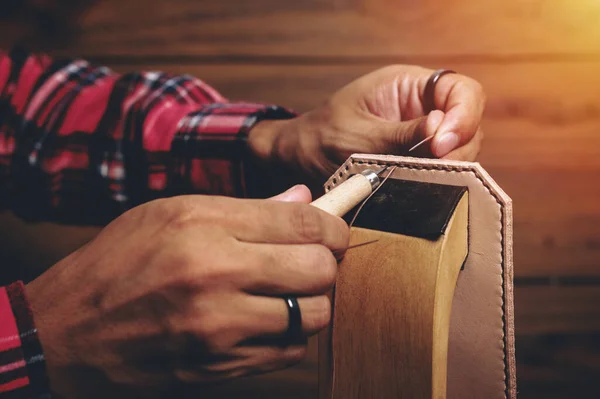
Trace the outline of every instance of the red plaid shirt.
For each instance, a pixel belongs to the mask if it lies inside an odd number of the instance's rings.
[[[159,72],[134,73],[119,75],[104,67],[96,67],[83,60],[55,60],[43,55],[33,55],[17,49],[9,54],[0,52],[0,207],[7,208],[27,220],[46,220],[82,224],[104,224],[131,207],[156,198],[187,193],[198,193],[240,196],[248,195],[245,176],[248,171],[246,137],[250,129],[260,120],[292,118],[295,114],[281,107],[247,103],[231,103],[204,82],[191,76],[175,76]],[[48,398],[49,394],[44,368],[44,357],[21,282],[0,289],[0,398]]]

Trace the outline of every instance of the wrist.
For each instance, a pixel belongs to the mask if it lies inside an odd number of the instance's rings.
[[[292,120],[264,120],[257,123],[250,131],[248,135],[248,147],[256,159],[265,163],[270,163],[275,162],[281,159],[279,152],[279,144],[285,132],[289,130],[290,122]]]
[[[69,256],[34,280],[28,283],[25,288],[30,304],[31,312],[36,324],[37,335],[41,349],[44,353],[48,390],[58,397],[70,397],[73,392],[72,388],[76,386],[74,378],[70,374],[78,368],[73,366],[73,355],[70,348],[64,339],[67,335],[67,326],[72,325],[67,315],[71,315],[75,313],[64,308],[64,304],[72,301],[68,292],[61,292],[58,296],[54,288],[61,283],[58,278],[61,263],[68,262]],[[70,335],[69,340],[76,339],[76,335]]]
[[[296,184],[305,183],[302,175],[299,171],[296,156],[297,145],[295,145],[298,128],[297,123],[300,118],[283,120],[264,120],[256,124],[248,134],[248,147],[250,155],[245,170],[246,185],[250,197],[259,198],[271,197],[283,191]]]

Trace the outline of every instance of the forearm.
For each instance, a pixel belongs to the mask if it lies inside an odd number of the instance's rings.
[[[134,73],[119,75],[104,67],[93,67],[83,60],[55,61],[47,57],[14,53],[0,56],[0,117],[0,196],[3,207],[11,209],[24,218],[36,220],[53,220],[78,224],[104,224],[126,210],[155,198],[190,193],[244,196],[249,193],[245,177],[256,161],[246,139],[254,125],[264,119],[285,119],[295,116],[283,108],[259,104],[231,103],[204,82],[190,76],[173,76],[162,73]]]

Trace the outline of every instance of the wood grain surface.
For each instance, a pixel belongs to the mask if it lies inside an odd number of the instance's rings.
[[[545,0],[418,1],[402,0],[173,0],[103,0],[88,9],[69,36],[32,35],[29,25],[16,22],[0,25],[0,42],[4,47],[20,41],[59,55],[82,55],[120,70],[156,69],[199,76],[233,99],[272,102],[305,111],[320,104],[334,90],[362,74],[389,63],[407,63],[452,68],[480,80],[489,96],[483,127],[487,137],[479,160],[513,199],[515,214],[516,333],[520,398],[599,398],[597,381],[600,376],[600,204],[600,40],[600,3],[595,1]],[[93,237],[97,230],[47,225],[27,225],[6,214],[0,216],[0,251],[2,276],[33,276]],[[299,398],[312,393],[316,362],[309,362],[291,371],[290,379],[277,376],[263,397],[280,397],[282,387],[294,380]]]
[[[527,57],[586,56],[599,54],[600,29],[596,26],[600,12],[600,3],[592,1],[548,0],[517,0],[508,2],[500,0],[449,0],[442,3],[436,0],[312,0],[290,1],[268,0],[179,0],[172,2],[157,0],[105,0],[100,2],[85,15],[82,21],[80,34],[72,38],[72,43],[62,43],[61,50],[87,55],[162,56],[267,56],[313,58],[352,57],[397,57],[409,59],[435,57],[518,58]]]

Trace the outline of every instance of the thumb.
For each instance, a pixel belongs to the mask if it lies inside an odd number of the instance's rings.
[[[296,185],[284,192],[269,199],[284,202],[293,202],[310,203],[312,200],[312,196],[310,191],[308,187],[304,185]]]
[[[436,110],[425,116],[397,123],[392,124],[387,135],[390,148],[393,152],[399,155],[406,155],[409,150],[414,146],[420,143],[425,139],[434,135],[444,119],[444,112]],[[431,143],[424,144],[418,147],[409,155],[418,156],[432,156],[433,153]]]

